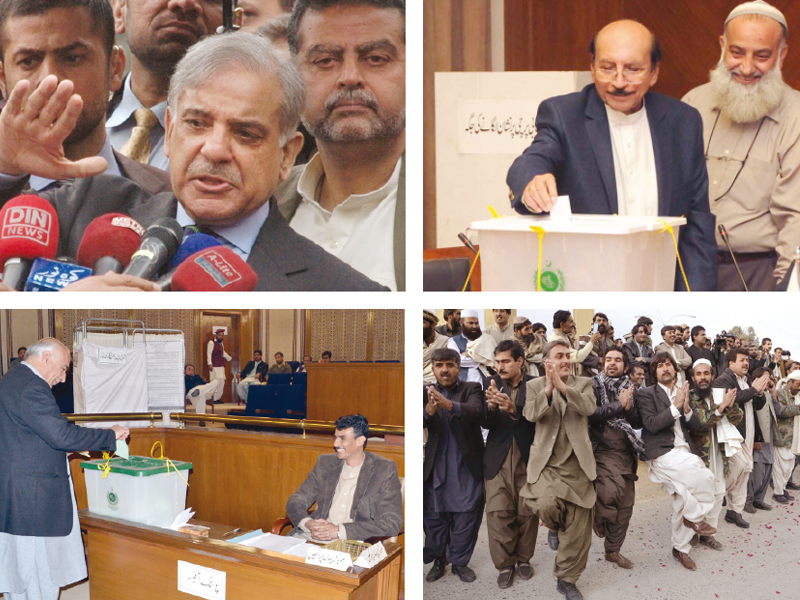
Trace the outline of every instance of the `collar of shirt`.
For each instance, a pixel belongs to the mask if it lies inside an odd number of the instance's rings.
[[[734,374],[740,386],[745,386],[745,388],[749,388],[750,387],[747,381],[747,377],[745,376],[741,376]]]
[[[30,363],[23,361],[22,364],[30,369],[37,376],[44,381],[46,381],[45,379],[37,369],[33,367]]]
[[[667,395],[671,402],[675,397],[676,395],[678,390],[677,386],[674,386],[672,390],[671,390],[659,382],[658,384],[664,391]]]
[[[319,152],[309,162],[299,179],[297,189],[303,202],[314,208],[324,215],[327,220],[333,212],[322,207],[316,199],[317,188],[324,171]],[[338,211],[360,210],[366,205],[372,204],[376,206],[389,195],[390,191],[398,186],[402,157],[398,162],[389,180],[377,190],[364,194],[353,194],[333,209]]]
[[[122,98],[112,114],[108,116],[106,123],[106,127],[118,127],[133,117],[134,112],[140,108],[144,108],[143,104],[139,100],[132,91],[130,82],[131,78],[130,73],[124,79]],[[150,108],[157,118],[159,123],[164,130],[166,130],[165,117],[168,102],[164,101]]]
[[[607,105],[605,105],[606,110],[609,121],[609,124],[624,126],[625,125],[632,125],[638,123],[646,114],[645,102],[643,98],[642,108],[638,111],[632,114],[628,115],[622,112],[614,110]]]
[[[110,175],[123,176],[113,152],[112,146],[108,136],[106,136],[103,147],[98,155],[106,160],[108,164],[108,169],[103,173]],[[29,182],[30,187],[37,192],[41,192],[56,182],[56,180],[44,178],[39,176],[31,175]]]
[[[209,227],[219,236],[224,238],[223,242],[245,261],[249,258],[253,246],[263,225],[269,217],[270,203],[266,202],[265,204],[233,225]],[[194,224],[194,220],[189,216],[179,201],[177,209],[176,219],[182,228]]]

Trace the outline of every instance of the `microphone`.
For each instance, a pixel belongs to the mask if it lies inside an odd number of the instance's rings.
[[[218,246],[197,252],[178,266],[172,279],[172,291],[252,291],[257,284],[258,278],[250,266],[230,249],[224,246]]]
[[[723,223],[718,225],[718,230],[722,239],[726,245],[732,259],[737,272],[740,279],[746,292],[749,292],[744,278],[741,272],[729,241],[729,235]]]
[[[4,284],[18,291],[22,290],[34,259],[41,257],[51,259],[56,257],[59,241],[58,217],[55,208],[44,199],[33,195],[21,195],[7,202],[0,211],[0,262],[3,266],[2,280]]]
[[[33,263],[23,291],[60,291],[68,285],[93,274],[91,269],[62,260],[53,260],[37,258]]]
[[[145,230],[138,222],[126,215],[118,213],[110,213],[96,218],[86,227],[77,252],[77,262],[82,266],[92,268],[95,275],[102,275],[109,271],[120,273],[127,267],[133,254],[138,248]]]
[[[163,291],[171,291],[172,279],[177,268],[187,259],[191,256],[202,250],[221,245],[218,239],[208,234],[196,233],[186,237],[175,255],[170,262],[169,266],[169,270],[156,281]]]
[[[147,228],[136,251],[132,256],[129,264],[122,273],[129,275],[151,280],[162,267],[169,261],[179,248],[184,231],[175,219],[168,217],[163,217],[156,220],[151,226]]]
[[[478,251],[474,246],[466,235],[462,232],[458,233],[458,237],[463,244],[470,250],[477,255]]]

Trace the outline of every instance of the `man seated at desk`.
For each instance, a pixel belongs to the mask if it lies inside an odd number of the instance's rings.
[[[289,535],[327,542],[339,539],[363,540],[377,536],[395,536],[399,534],[403,521],[402,491],[396,462],[365,451],[370,426],[364,416],[357,414],[341,417],[335,423],[335,455],[321,455],[306,479],[287,502],[286,513],[295,527]],[[318,507],[310,516],[308,510],[315,502]]]

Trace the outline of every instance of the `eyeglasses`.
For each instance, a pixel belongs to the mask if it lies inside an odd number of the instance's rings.
[[[614,68],[600,67],[593,67],[596,76],[600,81],[609,82],[615,81],[620,75],[623,80],[631,84],[638,84],[643,82],[649,70],[648,68],[640,67],[625,67],[621,72]]]

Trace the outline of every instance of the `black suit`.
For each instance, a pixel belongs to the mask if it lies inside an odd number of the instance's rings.
[[[645,445],[645,459],[650,460],[660,457],[673,449],[675,436],[673,427],[675,419],[670,409],[671,403],[667,395],[659,385],[654,385],[640,390],[636,393],[634,401],[637,403],[643,424],[642,439]],[[696,449],[690,431],[695,431],[701,426],[697,415],[693,412],[691,418],[687,421],[682,410],[679,419],[684,438],[691,449],[692,453],[697,454]]]
[[[281,215],[273,198],[268,218],[263,225],[249,255],[248,263],[258,276],[257,291],[379,291],[387,289],[374,282],[291,229]],[[147,227],[160,217],[175,217],[177,210],[177,198],[171,193],[161,193],[154,196],[124,178],[106,175],[100,175],[91,178],[79,179],[39,194],[56,207],[60,228],[59,255],[75,256],[86,227],[95,217],[112,212],[127,214],[137,220],[143,227]],[[0,203],[13,196],[18,189],[0,193]]]
[[[712,385],[713,388],[735,389],[736,393],[735,403],[739,405],[743,410],[747,402],[752,400],[754,411],[759,410],[765,406],[766,402],[766,398],[763,394],[759,395],[755,388],[751,387],[746,390],[740,389],[736,376],[730,369],[728,369],[715,379]],[[754,418],[755,431],[754,436],[754,442],[771,442],[771,440],[764,440],[759,424],[758,418]],[[742,436],[746,438],[746,418],[742,418],[737,427]],[[746,376],[748,385],[752,385],[752,380],[750,376]]]
[[[526,399],[526,383],[534,377],[525,375],[517,393],[516,402],[518,419],[513,419],[505,412],[500,410],[488,411],[483,423],[483,427],[489,430],[483,457],[483,475],[485,479],[490,480],[496,476],[506,457],[512,445],[512,438],[515,439],[523,460],[526,465],[535,433],[535,424],[526,420],[522,415]],[[490,378],[495,381],[498,390],[510,396],[509,386],[498,375]]]
[[[100,450],[110,451],[116,447],[114,431],[107,429],[94,429],[78,427],[68,422],[61,414],[48,384],[25,365],[21,365],[6,374],[0,381],[0,501],[0,532],[21,536],[62,537],[69,535],[73,525],[73,510],[65,453],[69,451]]]
[[[255,374],[259,380],[263,381],[266,378],[268,370],[268,366],[265,361],[261,361],[257,369]],[[255,366],[255,361],[251,360],[246,364],[244,368],[239,374],[240,378],[245,378]]]

